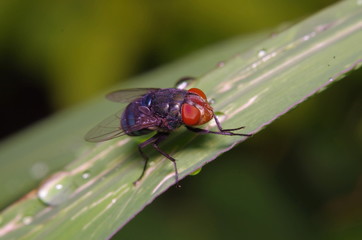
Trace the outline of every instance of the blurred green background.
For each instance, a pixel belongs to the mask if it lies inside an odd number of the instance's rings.
[[[268,128],[205,167],[199,175],[182,180],[182,190],[172,189],[159,198],[126,226],[114,239],[330,239],[362,239],[362,114],[361,69],[276,121]],[[0,137],[4,138],[28,125],[57,111],[81,102],[130,77],[147,71],[180,58],[205,46],[238,36],[276,28],[283,24],[291,24],[335,2],[325,0],[291,1],[284,0],[268,1],[264,0],[246,1],[229,0],[219,1],[193,0],[156,1],[136,0],[85,1],[75,0],[52,1],[38,0],[29,1],[11,0],[1,0],[0,5],[0,96],[1,120]],[[246,157],[240,159],[240,151]]]
[[[128,0],[90,1],[78,0],[48,1],[44,0],[23,1],[19,0],[1,0],[0,5],[0,105],[3,117],[0,137],[4,137],[36,120],[44,117],[49,114],[82,101],[130,77],[155,68],[187,55],[201,48],[233,37],[268,29],[272,29],[286,23],[290,24],[307,16],[329,5],[332,1],[312,1],[301,3],[292,1],[278,0],[271,2],[263,0],[251,1],[225,0],[227,1],[185,0],[164,1]]]

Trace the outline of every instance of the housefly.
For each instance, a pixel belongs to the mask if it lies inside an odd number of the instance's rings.
[[[223,129],[220,123],[208,101],[204,92],[197,88],[192,88],[186,91],[187,82],[193,80],[193,78],[187,77],[179,80],[175,88],[140,88],[120,90],[109,93],[106,97],[109,101],[128,104],[123,110],[104,120],[86,134],[85,139],[90,142],[99,142],[108,140],[125,135],[132,136],[140,136],[156,131],[155,135],[138,145],[138,150],[145,161],[143,170],[141,174],[134,184],[141,180],[147,168],[148,158],[142,149],[149,145],[172,162],[174,166],[176,187],[178,187],[178,171],[175,159],[160,148],[159,144],[169,136],[171,132],[183,125],[190,131],[200,134],[214,134],[232,136],[244,136],[248,137],[252,134],[235,133],[233,132],[244,128],[244,126],[231,129]],[[212,131],[195,127],[209,122],[213,118],[215,122],[219,131]]]

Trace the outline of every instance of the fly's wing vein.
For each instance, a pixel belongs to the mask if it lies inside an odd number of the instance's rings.
[[[128,134],[121,128],[121,119],[123,111],[120,111],[116,113],[105,119],[96,126],[89,131],[85,136],[85,140],[91,142],[100,142],[109,140],[118,137]],[[138,123],[126,130],[129,132],[137,131],[143,129],[156,126],[158,122],[157,118],[151,118],[145,123]]]
[[[111,101],[121,103],[129,103],[140,97],[141,97],[149,93],[159,90],[159,88],[135,88],[133,89],[125,89],[112,92],[106,95],[106,98]]]

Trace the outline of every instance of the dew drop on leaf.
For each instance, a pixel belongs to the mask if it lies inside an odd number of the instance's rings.
[[[185,89],[189,87],[196,79],[192,77],[184,77],[177,81],[176,85],[175,83],[175,88],[180,89]]]
[[[193,176],[194,176],[200,173],[202,169],[201,167],[199,168],[193,172],[188,175]]]
[[[23,217],[22,220],[23,224],[25,225],[29,225],[33,220],[34,219],[30,216],[25,216],[27,217]]]
[[[264,49],[262,49],[258,51],[258,57],[260,57],[260,58],[266,55],[266,50]]]
[[[85,180],[89,178],[90,177],[90,173],[87,171],[82,174],[82,178]]]
[[[76,189],[76,185],[74,184],[72,176],[67,172],[58,172],[46,180],[40,187],[38,191],[38,196],[41,201],[46,204],[51,206],[58,205],[64,202],[69,199],[69,197],[73,194]]]

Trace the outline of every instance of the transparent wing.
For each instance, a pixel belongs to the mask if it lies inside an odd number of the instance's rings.
[[[127,135],[121,127],[121,119],[123,110],[116,113],[105,119],[89,131],[85,136],[85,140],[91,142],[100,142],[109,140],[120,136]],[[153,127],[158,124],[157,118],[148,118],[146,122],[141,122],[137,124],[131,128],[126,129],[131,132],[140,130],[146,128]]]
[[[118,90],[110,93],[106,95],[106,98],[111,101],[116,102],[123,103],[127,103],[131,102],[136,99],[146,94],[159,90],[159,88],[133,88],[135,89],[130,89]]]
[[[124,108],[127,105],[124,105],[122,110],[112,115],[101,122],[87,133],[85,136],[85,140],[91,142],[99,142],[109,140],[126,134],[121,127],[121,119]],[[123,103],[129,103],[142,96],[151,92],[159,90],[159,88],[136,88],[134,89],[128,89],[115,91],[110,93],[106,95],[106,98],[114,102]],[[155,125],[155,122],[150,119],[145,123],[137,124],[127,131],[137,131],[141,129],[150,127]]]
[[[105,119],[89,131],[88,132],[85,136],[85,140],[91,142],[99,142],[109,140],[120,136],[125,135],[125,133],[121,128],[120,120],[122,112],[123,111],[120,111],[116,113]]]

